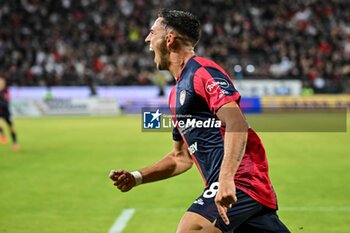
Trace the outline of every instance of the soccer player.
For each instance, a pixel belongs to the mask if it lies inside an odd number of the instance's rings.
[[[7,124],[9,128],[12,140],[13,146],[13,150],[18,152],[20,148],[17,142],[17,138],[16,133],[13,122],[12,122],[10,109],[9,96],[8,89],[6,85],[6,82],[4,78],[0,76],[0,119],[3,118]],[[2,144],[7,144],[7,139],[4,132],[4,130],[0,125],[0,139]]]
[[[137,185],[164,179],[180,174],[190,169],[192,165],[196,165],[205,182],[205,188],[203,192],[183,216],[177,228],[177,233],[196,232],[200,233],[239,232],[249,233],[266,232],[290,232],[276,215],[277,203],[275,194],[268,175],[268,166],[265,151],[262,143],[258,136],[249,126],[240,109],[240,95],[235,88],[226,72],[214,62],[206,58],[195,56],[194,48],[200,37],[200,23],[192,13],[165,9],[160,12],[145,41],[149,44],[150,48],[155,54],[154,62],[159,70],[169,70],[176,80],[176,84],[169,97],[169,104],[175,121],[177,116],[185,121],[188,116],[199,121],[214,118],[221,121],[223,126],[210,128],[198,127],[188,128],[179,126],[173,130],[173,150],[162,159],[151,166],[132,172],[125,170],[112,170],[109,175],[114,185],[123,192],[127,192]]]

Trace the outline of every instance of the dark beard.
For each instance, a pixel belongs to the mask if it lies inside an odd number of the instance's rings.
[[[170,54],[167,48],[166,44],[166,40],[164,39],[160,45],[160,62],[157,67],[159,71],[160,70],[169,70],[169,64],[170,66],[169,59],[169,54]]]

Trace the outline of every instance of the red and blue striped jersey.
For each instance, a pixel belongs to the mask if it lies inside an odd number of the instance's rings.
[[[220,168],[224,153],[224,142],[225,128],[215,125],[218,119],[216,113],[224,104],[235,101],[239,104],[241,96],[234,86],[228,74],[218,65],[209,59],[194,56],[189,59],[176,79],[177,83],[172,90],[169,97],[169,103],[175,125],[177,125],[173,131],[173,139],[177,141],[183,140],[188,146],[192,158],[203,178],[206,186],[218,180]],[[253,130],[249,128],[246,150],[238,170],[234,178],[236,187],[240,189],[262,204],[273,209],[277,209],[277,203],[275,194],[268,175],[268,165],[265,150],[261,140]],[[182,125],[175,122],[186,122]],[[197,125],[195,123],[200,121],[203,123]],[[203,122],[207,123],[206,128]]]

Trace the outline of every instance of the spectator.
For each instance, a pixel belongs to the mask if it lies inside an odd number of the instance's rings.
[[[197,55],[206,54],[216,60],[235,78],[290,78],[302,80],[306,86],[315,86],[313,75],[317,72],[317,84],[325,92],[335,92],[334,86],[343,87],[349,83],[350,37],[350,2],[346,0],[270,1],[236,0],[232,1],[216,0],[198,1],[180,0],[152,1],[138,0],[134,1],[128,0],[111,1],[101,0],[48,0],[44,1],[32,0],[0,1],[0,19],[2,23],[0,30],[0,73],[4,73],[8,78],[11,85],[89,85],[84,77],[87,70],[91,71],[97,85],[152,85],[152,58],[146,51],[143,42],[151,22],[151,17],[160,7],[177,8],[192,11],[201,18],[204,36],[197,48]],[[247,66],[254,67],[254,72],[247,71]],[[234,67],[242,67],[238,73]],[[336,88],[337,92],[345,88]]]

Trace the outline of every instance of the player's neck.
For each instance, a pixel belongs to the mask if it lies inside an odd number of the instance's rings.
[[[170,53],[170,63],[169,70],[175,79],[177,78],[184,66],[191,57],[195,55],[193,48],[186,48],[186,49],[175,52]]]

